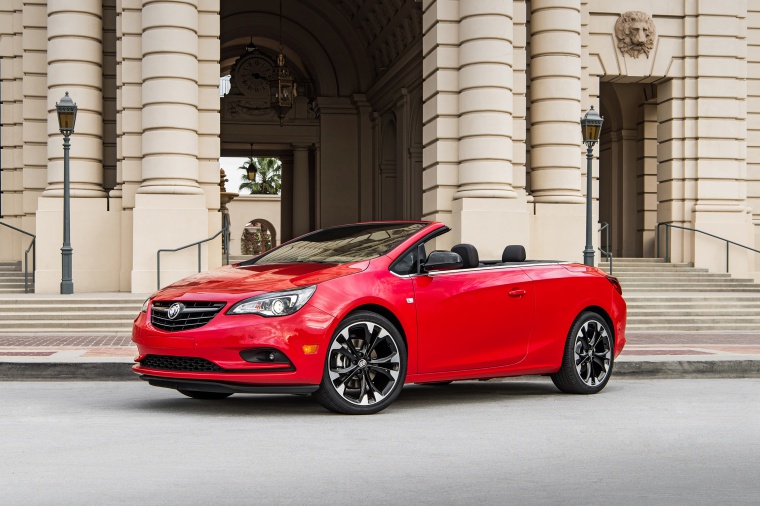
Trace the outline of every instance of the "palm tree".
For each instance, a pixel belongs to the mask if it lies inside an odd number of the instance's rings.
[[[239,168],[243,173],[242,182],[239,187],[239,190],[247,189],[252,194],[280,194],[281,189],[282,169],[281,162],[275,158],[263,158],[249,157]],[[256,169],[256,173],[255,180],[251,181],[247,175],[249,165],[253,165]]]

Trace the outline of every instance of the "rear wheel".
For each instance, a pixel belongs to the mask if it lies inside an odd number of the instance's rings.
[[[317,402],[329,410],[345,414],[372,414],[384,409],[394,401],[402,389],[406,373],[407,350],[399,332],[390,321],[376,313],[361,311],[351,315],[342,322],[331,339],[325,362],[322,381],[317,391],[312,394]]]
[[[211,392],[203,391],[198,391],[182,389],[178,389],[179,392],[184,395],[195,399],[208,400],[214,400],[223,399],[228,397],[232,395],[232,393]]]
[[[605,320],[595,312],[585,311],[578,316],[572,326],[567,338],[561,369],[556,373],[551,375],[551,379],[557,388],[566,393],[583,394],[593,394],[602,390],[609,380],[613,366],[613,345],[612,334]]]

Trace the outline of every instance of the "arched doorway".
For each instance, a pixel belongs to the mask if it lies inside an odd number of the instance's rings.
[[[283,162],[280,240],[285,241],[319,227],[384,218],[421,218],[422,168],[422,15],[420,2],[403,0],[390,9],[388,3],[378,0],[348,2],[329,0],[264,0],[260,1],[226,0],[221,5],[220,76],[230,75],[230,93],[221,99],[220,156],[275,156]],[[271,105],[270,81],[280,51],[293,78],[296,94],[292,108],[280,118]],[[392,117],[396,118],[393,145],[381,147],[385,154],[391,148],[395,158],[378,156],[381,149],[378,119]],[[384,183],[377,175],[382,165],[390,171]]]
[[[241,255],[258,255],[273,248],[277,243],[277,235],[275,227],[269,221],[262,219],[253,219],[244,228],[241,238]]]
[[[608,223],[610,232],[610,249],[615,257],[654,257],[654,231],[657,221],[657,111],[656,84],[629,84],[602,82],[600,86],[600,111],[604,119],[600,141],[599,198],[599,223]],[[600,239],[602,247],[606,247],[606,237],[604,233]]]

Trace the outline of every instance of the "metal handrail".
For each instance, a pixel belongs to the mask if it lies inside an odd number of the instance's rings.
[[[32,263],[33,266],[32,271],[32,283],[35,283],[36,260],[36,237],[35,235],[13,226],[3,222],[0,222],[1,225],[19,232],[33,238],[25,252],[24,270],[25,280],[24,287],[25,285],[25,293],[29,293],[29,278],[28,259],[30,250],[33,250]]]
[[[202,255],[201,245],[214,239],[224,233],[222,238],[223,244],[223,249],[226,259],[226,265],[229,265],[229,247],[230,233],[228,227],[224,227],[212,237],[183,246],[173,249],[159,249],[157,252],[157,289],[161,290],[160,277],[160,254],[163,252],[177,252],[193,246],[198,246],[198,272],[201,273],[201,253]]]
[[[732,244],[756,253],[760,253],[760,250],[755,249],[750,247],[698,229],[676,225],[666,222],[659,222],[656,227],[655,250],[657,255],[659,258],[659,241],[660,227],[664,225],[666,228],[666,257],[665,259],[666,263],[670,263],[671,256],[670,253],[670,239],[671,235],[670,228],[676,228],[696,232],[724,241],[726,244],[726,272],[729,273],[729,245]]]
[[[598,232],[605,230],[606,232],[606,243],[607,251],[600,246],[598,249],[602,255],[603,254],[608,259],[610,268],[609,273],[611,276],[613,273],[613,255],[610,250],[610,242],[609,238],[610,230],[609,224],[606,222],[598,222],[603,225],[599,228]]]

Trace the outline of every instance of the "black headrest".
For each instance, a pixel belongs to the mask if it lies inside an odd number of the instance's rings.
[[[521,262],[525,261],[526,257],[526,252],[525,248],[521,245],[508,245],[503,252],[502,258],[502,262]]]
[[[479,263],[479,257],[478,253],[476,249],[473,245],[469,244],[458,244],[451,248],[451,251],[457,253],[462,257],[463,261],[463,268],[471,268],[478,267]]]

